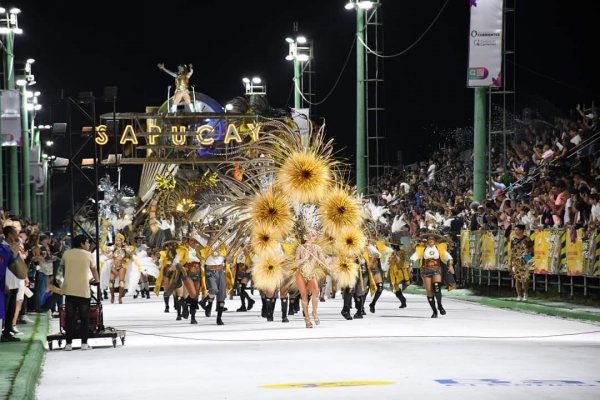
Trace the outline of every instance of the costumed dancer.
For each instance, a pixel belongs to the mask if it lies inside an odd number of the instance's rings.
[[[383,272],[381,264],[381,259],[382,255],[376,245],[375,239],[371,238],[369,245],[367,247],[367,251],[369,259],[369,263],[368,264],[369,268],[370,276],[372,276],[372,280],[375,284],[376,288],[372,301],[369,305],[369,309],[371,313],[375,313],[375,307],[377,302],[383,291]]]
[[[318,315],[319,289],[318,278],[325,273],[326,264],[325,263],[325,257],[320,247],[316,242],[319,234],[314,230],[309,230],[305,237],[306,241],[298,246],[296,254],[296,262],[298,267],[295,273],[295,279],[296,285],[300,293],[306,328],[314,327],[309,318],[308,301],[308,294],[310,291],[312,298],[312,314],[314,323],[319,326],[320,322]]]
[[[441,315],[445,315],[446,311],[442,305],[442,295],[441,291],[442,283],[441,263],[447,263],[449,273],[455,273],[452,264],[453,259],[447,251],[445,243],[438,243],[440,236],[436,234],[428,233],[426,236],[427,241],[425,246],[421,244],[416,247],[415,253],[411,256],[410,261],[420,260],[421,274],[427,294],[427,299],[433,312],[431,318],[438,318],[438,310]],[[437,310],[436,307],[436,299],[437,301]]]
[[[199,257],[202,250],[198,248],[196,242],[200,242],[199,237],[195,231],[191,231],[193,232],[187,237],[187,241],[178,247],[175,258],[172,263],[171,269],[177,269],[181,276],[182,282],[185,289],[183,304],[184,312],[188,307],[191,318],[191,324],[197,324],[196,315],[196,311],[198,308],[198,297],[202,278],[201,269],[201,261]]]
[[[140,277],[139,286],[139,290],[136,290],[136,294],[132,298],[137,298],[141,293],[141,298],[150,298],[149,283],[148,275],[144,272],[141,272]],[[136,242],[135,247],[135,255],[138,257],[144,257],[148,256],[147,249],[148,251],[148,246],[144,242],[144,236],[136,236],[135,239]]]
[[[407,304],[405,296],[403,295],[402,288],[404,284],[410,284],[410,280],[411,272],[407,266],[406,255],[405,251],[397,244],[392,243],[391,247],[393,251],[389,258],[389,266],[390,264],[389,272],[390,286],[392,290],[401,303],[400,308],[406,308]]]
[[[246,245],[240,249],[237,255],[235,255],[236,265],[236,273],[241,304],[241,307],[236,310],[236,312],[243,312],[250,311],[253,307],[255,302],[246,291],[247,289],[246,285],[251,278],[251,273],[252,261],[249,246]],[[247,300],[248,304],[246,307],[246,301]]]
[[[206,284],[208,289],[208,300],[205,307],[205,316],[210,318],[212,310],[212,305],[215,299],[217,300],[217,325],[224,325],[222,319],[222,315],[225,309],[225,300],[227,296],[227,286],[225,278],[225,272],[226,256],[227,252],[226,247],[229,243],[228,241],[224,242],[216,238],[216,231],[210,231],[210,239],[206,239],[195,231],[192,234],[195,239],[204,246],[203,253]]]
[[[364,309],[365,298],[369,290],[369,273],[366,258],[364,254],[358,257],[356,261],[359,267],[357,280],[354,286],[354,304],[357,312],[353,315],[355,319],[362,319],[366,313]]]
[[[514,236],[510,242],[511,247],[510,252],[510,271],[514,278],[518,301],[527,301],[528,289],[530,277],[530,265],[528,261],[532,259],[533,247],[533,242],[529,237],[524,234],[525,228],[524,224],[515,225]]]
[[[159,63],[158,68],[175,78],[175,90],[170,109],[171,114],[177,112],[177,107],[180,103],[182,101],[190,107],[191,112],[195,112],[195,108],[190,96],[189,85],[189,81],[193,73],[193,68],[192,64],[180,64],[178,67],[178,72],[176,73],[169,70],[164,67],[164,63]]]
[[[172,293],[169,290],[175,273],[173,269],[170,269],[172,261],[176,256],[176,250],[179,245],[178,241],[173,240],[162,243],[165,247],[159,254],[159,261],[160,271],[155,284],[154,292],[158,297],[161,287],[163,288],[163,298],[165,305],[164,313],[170,313],[169,303],[169,299]],[[175,309],[177,310],[177,304],[174,304]]]
[[[126,277],[128,265],[131,260],[132,255],[134,251],[134,246],[127,245],[125,241],[125,236],[121,233],[116,233],[114,245],[108,246],[103,242],[101,246],[103,253],[107,256],[107,260],[104,264],[101,273],[101,283],[105,288],[103,281],[108,280],[108,285],[110,293],[110,300],[113,304],[115,300],[115,283],[118,278],[119,283],[118,292],[119,290],[118,303],[122,305],[125,289]]]

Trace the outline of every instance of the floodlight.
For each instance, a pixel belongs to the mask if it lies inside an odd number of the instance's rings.
[[[260,84],[261,82],[261,78],[259,77],[253,77],[252,80],[253,83],[256,84]]]
[[[305,44],[307,41],[306,37],[302,36],[298,36],[296,40],[297,43],[301,44]]]

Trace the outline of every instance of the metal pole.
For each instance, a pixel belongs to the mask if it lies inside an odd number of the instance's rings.
[[[27,109],[27,89],[25,84],[21,88],[21,118],[22,140],[21,147],[22,145],[22,182],[23,204],[23,216],[26,218],[31,218],[31,202],[30,169],[30,149],[29,126],[28,117],[29,113]]]
[[[365,194],[366,190],[365,151],[365,92],[364,88],[365,82],[365,51],[362,43],[364,42],[365,16],[365,11],[357,8],[357,27],[356,31],[357,41],[356,45],[357,49],[356,53],[357,71],[356,91],[357,95],[356,106],[356,185],[358,194]]]
[[[297,49],[296,54],[293,59],[294,69],[294,106],[296,110],[302,108],[301,87],[301,74],[302,74],[300,61],[298,59]],[[295,44],[296,48],[297,48],[297,44]]]
[[[473,188],[474,200],[480,202],[484,201],[485,191],[486,161],[486,87],[478,87],[474,89],[475,93],[474,106],[474,150],[473,157],[474,161],[473,172]]]
[[[18,146],[11,146],[9,149],[9,205],[11,213],[18,215],[20,214],[19,195],[19,178],[18,174],[19,170],[18,165]],[[6,34],[5,47],[4,53],[6,57],[5,62],[5,87],[9,90],[15,90],[14,59],[14,32],[10,32]]]

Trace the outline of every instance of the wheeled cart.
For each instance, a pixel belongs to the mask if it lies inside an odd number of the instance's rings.
[[[116,347],[117,342],[117,338],[120,338],[122,346],[125,342],[126,331],[104,326],[103,319],[103,311],[101,302],[97,301],[96,297],[92,296],[89,313],[89,330],[88,337],[89,339],[98,338],[111,338],[112,340],[113,347]],[[66,340],[65,328],[66,320],[66,312],[64,304],[60,306],[60,315],[59,332],[47,335],[48,346],[51,351],[53,348],[53,342],[57,341],[60,348],[64,339]],[[78,318],[75,324],[75,330],[73,338],[77,340],[81,338],[80,326],[81,322]]]

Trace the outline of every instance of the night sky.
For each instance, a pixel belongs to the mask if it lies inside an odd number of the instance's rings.
[[[314,41],[318,101],[330,90],[341,70],[354,38],[356,23],[355,11],[344,10],[345,0],[259,1],[250,2],[217,0],[153,2],[107,1],[102,2],[74,1],[28,1],[1,4],[7,8],[14,5],[20,8],[19,25],[25,32],[15,40],[15,56],[17,61],[31,57],[36,59],[33,69],[44,108],[38,115],[38,124],[58,122],[65,118],[57,101],[60,89],[73,98],[81,91],[93,91],[100,97],[105,86],[118,86],[117,112],[143,112],[146,105],[161,105],[173,79],[157,69],[156,64],[161,61],[172,71],[181,63],[193,63],[195,71],[191,81],[197,90],[224,104],[235,96],[244,95],[241,77],[258,75],[266,80],[270,105],[283,108],[293,105],[292,85],[293,67],[285,58],[289,49],[284,37],[293,35],[293,22],[299,22],[299,32]],[[386,60],[384,64],[386,103],[386,132],[391,153],[403,150],[405,163],[425,159],[430,149],[443,142],[454,128],[472,126],[473,91],[466,87],[469,21],[468,0],[450,0],[437,22],[418,44],[404,55]],[[517,98],[521,105],[544,103],[566,114],[579,102],[589,104],[600,99],[598,43],[600,38],[599,1],[517,1],[516,48]],[[411,1],[383,0],[384,54],[395,54],[407,48],[427,29],[446,1],[442,0]],[[318,109],[319,117],[326,119],[329,134],[350,158],[354,153],[355,125],[355,49],[334,93]],[[57,154],[61,153],[61,143],[57,143]]]

